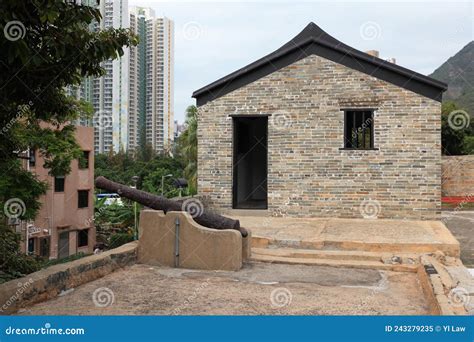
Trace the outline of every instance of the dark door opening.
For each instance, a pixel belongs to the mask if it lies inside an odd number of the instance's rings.
[[[60,259],[65,258],[69,256],[69,232],[67,231],[68,232],[63,232],[59,234],[59,238],[58,247],[59,247],[58,254],[58,258]]]
[[[45,257],[49,257],[50,253],[50,237],[40,238],[40,256]]]
[[[233,117],[233,209],[267,209],[267,141],[268,117]]]

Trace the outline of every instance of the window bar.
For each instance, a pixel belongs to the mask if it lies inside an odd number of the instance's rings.
[[[352,114],[352,146],[353,148],[357,148],[358,143],[358,139],[356,130],[355,119],[355,111],[353,111]]]
[[[347,115],[347,111],[344,111],[344,133],[343,131],[344,140],[343,147],[345,148],[350,147],[347,145],[349,145],[347,141],[348,139],[347,135],[348,129]]]
[[[366,113],[364,110],[362,113],[362,144],[363,144],[362,148],[367,148],[366,141],[366,134],[365,136],[366,128]]]
[[[370,140],[370,148],[374,148],[374,127],[375,129],[374,114],[376,112],[372,111],[370,112],[371,122]]]

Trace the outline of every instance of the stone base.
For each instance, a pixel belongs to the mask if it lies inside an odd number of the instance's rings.
[[[241,233],[236,230],[219,230],[207,228],[196,223],[187,212],[169,212],[165,215],[162,211],[150,210],[142,210],[140,218],[140,233],[138,251],[138,262],[150,265],[209,270],[239,270],[242,266],[242,260],[250,256],[250,244],[251,238],[242,238]],[[179,223],[179,239],[176,239],[177,223]],[[175,256],[178,249],[179,255]]]

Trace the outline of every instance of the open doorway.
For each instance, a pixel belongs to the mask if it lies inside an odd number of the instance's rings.
[[[69,231],[67,231],[59,234],[58,249],[58,259],[60,259],[65,258],[69,256]]]
[[[267,209],[267,142],[268,120],[267,116],[252,117],[246,116],[233,116],[233,209]]]

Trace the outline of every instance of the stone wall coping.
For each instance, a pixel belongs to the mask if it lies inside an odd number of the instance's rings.
[[[66,263],[55,265],[49,267],[27,275],[21,278],[16,279],[0,284],[0,314],[10,314],[25,306],[51,299],[58,296],[62,292],[102,277],[118,269],[134,263],[136,258],[137,244],[137,240],[126,244],[119,247],[96,255],[92,255]]]

